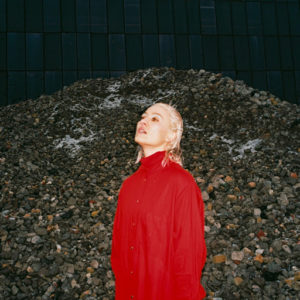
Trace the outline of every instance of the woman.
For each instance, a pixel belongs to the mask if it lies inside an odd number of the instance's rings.
[[[139,169],[123,182],[119,195],[113,230],[111,261],[112,269],[115,275],[116,300],[130,299],[147,300],[197,300],[205,297],[205,292],[200,283],[201,274],[206,258],[206,248],[204,238],[204,207],[200,191],[191,174],[182,168],[180,144],[183,126],[181,115],[171,106],[160,102],[147,109],[138,123],[136,130],[135,141],[140,147],[137,161],[141,162]]]

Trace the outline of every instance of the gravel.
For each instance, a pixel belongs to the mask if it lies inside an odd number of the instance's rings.
[[[260,91],[227,77],[202,70],[176,70],[172,68],[151,68],[126,74],[119,78],[81,80],[51,95],[45,95],[16,104],[0,108],[0,265],[0,299],[114,299],[114,278],[109,261],[113,220],[120,186],[123,180],[137,169],[135,162],[136,146],[133,140],[136,124],[142,112],[154,102],[173,102],[184,117],[184,131],[182,143],[184,158],[184,167],[192,173],[203,193],[206,211],[206,238],[208,251],[207,262],[203,271],[202,281],[209,299],[300,299],[300,204],[299,200],[300,186],[299,174],[300,164],[300,106],[283,101],[266,91]]]

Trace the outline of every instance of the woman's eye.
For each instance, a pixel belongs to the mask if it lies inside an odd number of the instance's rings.
[[[152,117],[152,121],[157,122],[155,121],[159,121],[157,117]]]

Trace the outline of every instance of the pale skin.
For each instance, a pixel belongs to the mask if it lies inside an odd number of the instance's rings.
[[[154,104],[154,105],[148,108],[143,114],[140,121],[137,124],[135,138],[135,142],[139,144],[142,147],[145,157],[149,156],[159,151],[163,151],[167,150],[167,146],[170,141],[174,138],[174,134],[171,129],[171,126],[169,112],[162,106],[158,104]]]

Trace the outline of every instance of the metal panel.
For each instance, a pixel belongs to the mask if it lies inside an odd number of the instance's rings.
[[[232,19],[230,2],[229,1],[225,1],[221,0],[223,1],[216,1],[215,6],[216,14],[217,26],[217,30],[218,34],[223,35],[232,34],[232,30],[231,19],[231,17]]]
[[[76,0],[76,11],[77,31],[80,32],[89,32],[90,30],[90,22],[89,5],[90,0]]]
[[[262,14],[263,28],[263,33],[266,35],[277,35],[277,29],[276,18],[277,20],[276,13],[276,9],[275,5],[277,5],[273,2],[262,2],[261,5]]]
[[[8,70],[15,71],[25,70],[25,35],[24,33],[7,33],[7,66]],[[13,78],[15,78],[15,75],[13,75]]]
[[[266,73],[265,71],[254,71],[253,74],[252,78],[253,80],[253,87],[260,90],[267,90],[267,86]]]
[[[64,0],[62,1],[61,2],[61,16],[62,28],[63,32],[74,32],[76,29],[76,7],[75,0]]]
[[[237,2],[232,2],[232,17],[233,33],[236,34],[240,34],[244,35],[247,34],[247,20],[245,3]]]
[[[63,71],[63,86],[68,86],[72,84],[74,82],[78,80],[78,78],[77,71]]]
[[[289,18],[290,30],[291,35],[300,35],[300,3],[298,2],[292,2],[294,3],[289,2],[288,5]]]
[[[92,34],[91,37],[91,41],[92,61],[92,69],[95,70],[108,70],[108,42],[107,35],[101,34]]]
[[[124,31],[124,13],[123,0],[109,0],[108,2],[107,0],[108,12],[108,20],[109,28],[108,26],[109,33],[123,33]]]
[[[147,68],[160,65],[159,64],[159,48],[158,35],[143,35],[143,53],[144,63],[144,67]]]
[[[141,18],[142,28],[142,32],[146,34],[149,33],[157,33],[157,16],[156,12],[157,8],[155,0],[141,0]]]
[[[234,39],[234,45],[236,62],[236,66],[237,70],[248,70],[250,67],[250,56],[249,51],[248,38],[245,36],[235,36]]]
[[[8,31],[17,32],[24,32],[24,0],[8,0],[10,1],[6,1],[7,7],[7,29]]]
[[[201,26],[201,30],[203,34],[216,34],[217,32],[216,24],[215,5],[215,1],[213,0],[204,0],[200,1],[200,6]]]
[[[43,1],[39,0],[25,0],[25,24],[26,32],[43,32]]]
[[[277,37],[265,37],[265,44],[266,62],[266,66],[267,70],[279,70],[280,68],[280,60],[279,43]]]
[[[78,69],[81,71],[86,70],[90,70],[91,66],[91,47],[90,34],[88,33],[77,33],[77,61]]]
[[[282,37],[279,37],[280,50],[281,68],[286,70],[289,69],[291,70],[294,69],[294,64],[292,54],[292,49],[290,37],[280,36]]]
[[[217,71],[219,70],[218,51],[218,41],[216,36],[203,36],[202,41],[204,42],[203,43],[204,65],[207,70]]]
[[[45,0],[43,1],[44,7],[44,11],[43,9],[44,15],[44,31],[47,32],[58,32],[61,30],[60,17],[60,0]]]
[[[249,38],[250,54],[251,62],[251,66],[252,70],[265,70],[265,58],[264,41],[262,36],[250,36]]]
[[[175,46],[174,43],[174,36],[172,35],[159,35],[160,58],[160,65],[163,66],[175,66],[176,64]]]
[[[140,33],[141,31],[140,9],[140,1],[138,0],[124,0],[124,4],[125,24],[125,32],[128,33]]]
[[[27,33],[26,36],[26,69],[29,70],[42,70],[43,68],[43,37],[41,33]]]
[[[0,32],[2,32],[6,31],[6,20],[7,22],[6,17],[6,0],[0,0]],[[1,105],[1,101],[0,103]]]
[[[289,22],[288,18],[289,18],[288,14],[287,3],[285,2],[278,2],[276,3],[277,15],[277,26],[279,35],[288,35],[289,33]]]
[[[142,40],[140,35],[127,35],[126,38],[126,44],[127,64],[127,70],[129,70],[129,71],[143,68],[143,63],[142,44]]]
[[[27,93],[26,98],[29,99],[33,99],[37,98],[43,93],[44,89],[43,85],[44,83],[44,76],[43,72],[27,72],[26,75],[26,81]]]
[[[186,5],[186,1],[178,0],[174,0],[173,3],[174,7],[174,11],[175,19],[174,17],[175,31],[177,33],[182,33],[180,34],[188,33],[188,28],[187,23],[188,25],[187,16]]]
[[[125,44],[125,39],[123,34],[112,34],[110,35],[109,36],[109,54],[110,70],[113,71],[121,71],[126,70],[126,65]]]
[[[44,43],[45,49],[44,47],[45,63],[45,69],[48,70],[60,70],[62,62],[61,57],[61,34],[57,33],[46,33],[44,36]]]
[[[192,68],[200,69],[204,67],[203,58],[202,41],[202,37],[199,35],[191,35],[189,36],[190,48],[190,52],[191,64]]]
[[[5,72],[1,72],[0,70],[0,107],[8,104],[7,99],[7,73]]]
[[[189,43],[188,36],[184,35],[178,35],[175,37],[176,45],[176,63],[177,61],[176,67],[180,69],[188,69],[191,67],[190,62],[189,47]]]
[[[231,70],[235,69],[234,49],[232,36],[220,36],[218,41],[218,45],[220,56],[220,65],[222,70]]]
[[[236,77],[237,80],[243,80],[245,84],[250,85],[251,87],[252,83],[251,72],[247,71],[238,71]]]
[[[92,78],[109,78],[109,72],[105,71],[93,71],[92,74]]]
[[[247,10],[248,30],[248,34],[252,34],[257,35],[262,34],[262,24],[261,11],[260,2],[247,2]]]
[[[48,71],[46,72],[45,73],[45,93],[48,94],[52,94],[56,91],[62,88],[62,73],[57,71]]]
[[[189,33],[192,34],[197,34],[201,32],[200,20],[200,16],[199,5],[198,0],[191,0],[187,2],[188,21],[189,29]]]
[[[300,37],[295,36],[291,38],[292,42],[292,47],[294,63],[294,67],[297,71],[298,70],[300,69]]]
[[[159,33],[164,34],[169,34],[174,32],[173,19],[173,14],[172,1],[170,0],[163,0],[165,1],[160,1],[156,2],[159,4],[157,5],[158,11],[157,9],[159,28]]]
[[[7,63],[6,65],[7,59],[7,40],[6,33],[0,33],[0,66],[0,71],[2,70],[6,70],[7,68]]]
[[[90,0],[90,4],[91,22],[91,32],[106,33],[107,31],[107,9],[106,0]]]
[[[26,99],[26,91],[25,76],[25,72],[21,71],[11,71],[13,72],[8,72],[8,104],[14,104],[22,101]]]
[[[222,71],[223,76],[229,77],[234,80],[236,79],[236,72],[234,71]]]
[[[62,36],[62,52],[63,60],[62,58],[63,64],[63,70],[77,70],[77,50],[76,43],[77,45],[76,38],[76,34],[74,33],[63,33]]]
[[[294,99],[294,104],[296,101],[296,88],[295,83],[294,72],[288,71],[284,71],[282,72],[282,76],[284,91],[284,99],[286,100],[291,99],[289,100]]]
[[[91,72],[88,70],[84,70],[86,71],[79,71],[78,74],[78,80],[84,79],[88,79],[91,78]]]
[[[283,98],[283,90],[282,83],[281,72],[279,71],[269,71],[271,72],[267,72],[267,76],[268,90],[275,95],[281,98],[282,96]]]
[[[294,73],[295,77],[296,87],[296,98],[297,104],[300,104],[300,70],[296,70]]]

